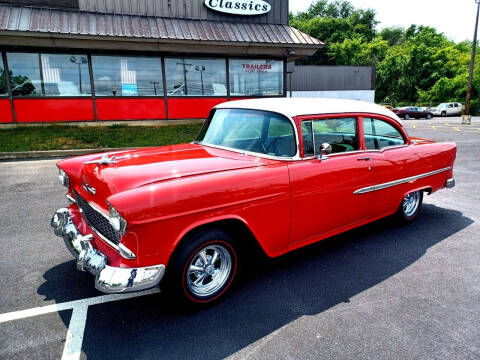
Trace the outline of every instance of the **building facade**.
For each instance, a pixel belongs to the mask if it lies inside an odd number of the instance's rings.
[[[286,62],[311,55],[325,44],[288,25],[288,0],[19,0],[0,0],[0,123],[7,123],[124,120],[167,120],[205,118],[213,105],[232,99],[268,96],[286,96]]]

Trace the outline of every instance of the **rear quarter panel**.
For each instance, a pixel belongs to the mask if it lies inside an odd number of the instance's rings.
[[[372,156],[372,159],[376,159],[374,171],[374,184],[380,184],[429,173],[439,170],[445,169],[445,171],[381,190],[375,192],[374,202],[375,206],[371,213],[373,217],[386,216],[395,212],[399,206],[404,196],[410,192],[418,190],[426,190],[432,193],[444,187],[447,179],[453,177],[453,166],[456,155],[456,145],[453,143],[437,143],[412,139],[415,141],[410,145],[396,149],[390,149]],[[388,165],[393,163],[393,167]]]

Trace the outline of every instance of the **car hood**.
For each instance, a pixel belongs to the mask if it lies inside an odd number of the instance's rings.
[[[197,144],[181,144],[169,146],[99,154],[96,158],[87,160],[83,165],[81,176],[82,185],[80,191],[87,193],[86,189],[91,188],[87,197],[94,197],[97,203],[102,197],[106,200],[109,196],[114,194],[154,183],[210,173],[235,170],[258,166],[273,161]]]

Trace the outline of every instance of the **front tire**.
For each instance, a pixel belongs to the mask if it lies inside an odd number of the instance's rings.
[[[217,301],[225,295],[236,279],[238,264],[238,247],[232,237],[221,229],[208,229],[192,235],[183,243],[174,257],[166,272],[168,278],[166,292],[171,291],[174,297],[191,304],[200,305],[207,305]]]
[[[432,114],[428,113],[426,116],[426,120],[427,118],[428,120],[432,118]]]
[[[414,220],[417,216],[420,211],[423,200],[423,192],[419,190],[420,191],[415,191],[407,194],[403,199],[397,211],[396,216],[398,220],[403,223],[408,223]]]
[[[405,114],[404,117],[405,120],[409,120],[410,118],[409,114]]]
[[[441,113],[441,117],[446,117],[446,115],[447,115],[445,111],[442,111]]]

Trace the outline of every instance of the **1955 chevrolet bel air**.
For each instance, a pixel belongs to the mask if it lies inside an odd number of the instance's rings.
[[[77,269],[94,274],[96,289],[107,293],[136,291],[158,286],[164,275],[163,288],[193,303],[210,303],[224,295],[236,279],[239,266],[249,258],[249,251],[258,246],[271,258],[394,213],[400,221],[411,222],[420,211],[423,194],[454,186],[453,165],[456,155],[456,145],[409,137],[397,116],[389,110],[374,104],[348,100],[275,98],[227,102],[214,107],[194,143],[112,152],[69,158],[58,163],[60,181],[67,189],[68,207],[57,210],[51,221],[55,234],[63,238],[67,247],[77,260]],[[319,207],[329,210],[318,214]]]

